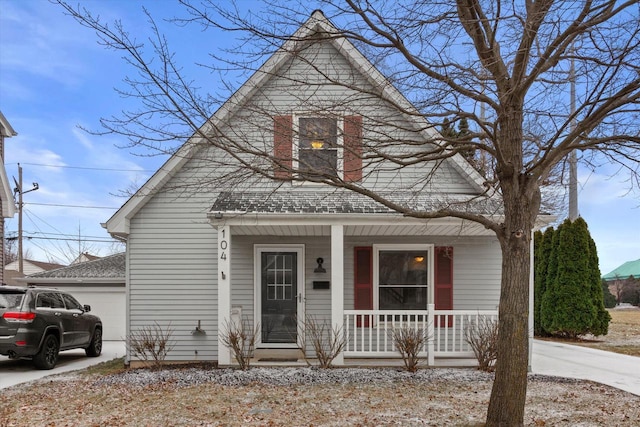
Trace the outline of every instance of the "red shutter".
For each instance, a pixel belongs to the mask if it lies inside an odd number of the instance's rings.
[[[372,247],[354,247],[354,310],[369,310],[373,309],[373,276]],[[368,317],[364,323],[364,327],[369,327]],[[356,325],[359,327],[363,326],[359,318]]]
[[[284,179],[291,178],[292,158],[293,128],[292,116],[276,116],[274,119],[274,145],[275,169],[274,174],[275,178]]]
[[[360,181],[362,177],[362,116],[346,116],[344,119],[344,180],[347,182],[353,182]]]
[[[435,284],[434,288],[435,294],[435,310],[453,310],[453,247],[435,247]],[[448,316],[448,326],[452,327],[452,316]],[[437,318],[435,326],[439,325]]]

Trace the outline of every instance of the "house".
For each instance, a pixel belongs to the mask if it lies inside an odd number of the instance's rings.
[[[614,295],[618,304],[625,303],[631,303],[635,305],[640,305],[640,259],[632,261],[627,261],[602,277],[607,283],[610,293]]]
[[[33,260],[29,259],[23,259],[23,272],[19,273],[19,261],[17,260],[7,264],[4,268],[5,272],[5,283],[11,285],[19,285],[19,279],[26,276],[60,268],[65,266],[59,264]]]
[[[72,265],[89,261],[92,261],[100,259],[100,257],[95,255],[93,255],[87,252],[83,252],[78,255],[78,257],[71,262],[70,265]]]
[[[14,217],[16,210],[11,185],[8,179],[6,172],[4,160],[5,158],[4,154],[5,138],[9,138],[17,135],[17,133],[12,127],[0,110],[0,203],[1,207],[0,224],[1,241],[4,242],[4,219]],[[0,259],[4,266],[4,243],[0,247]],[[0,269],[0,284],[4,282],[4,269]]]
[[[315,357],[304,329],[305,319],[313,318],[346,332],[347,347],[333,362],[339,366],[356,359],[397,357],[390,334],[401,325],[425,329],[429,338],[421,354],[432,364],[438,358],[473,355],[464,338],[465,327],[483,317],[496,319],[500,293],[501,251],[496,237],[481,225],[452,217],[424,219],[406,217],[369,197],[314,182],[315,172],[333,173],[348,184],[387,195],[393,202],[429,212],[445,203],[465,202],[474,212],[500,216],[501,201],[484,197],[484,178],[458,154],[433,165],[428,169],[367,162],[364,142],[387,138],[414,141],[413,146],[436,144],[438,133],[414,112],[410,104],[348,40],[329,36],[338,30],[318,11],[220,108],[199,132],[274,154],[278,161],[269,169],[272,179],[246,173],[241,180],[231,178],[236,162],[212,144],[201,143],[197,133],[157,173],[105,223],[113,237],[127,240],[127,331],[170,325],[175,346],[167,357],[168,361],[216,360],[221,365],[233,364],[233,357],[218,337],[231,325],[245,321],[258,328],[256,359]],[[228,183],[211,185],[211,177],[229,177]],[[366,97],[366,93],[380,93],[384,101]],[[292,173],[306,182],[291,182]],[[400,105],[406,115],[389,105]]]
[[[125,321],[126,317],[125,309],[126,305],[125,282],[125,253],[120,253],[68,266],[40,272],[17,280],[22,284],[56,288],[69,292],[81,303],[90,305],[93,313],[99,316],[103,323],[103,340],[122,340],[126,335]]]
[[[608,282],[619,280],[623,280],[628,279],[632,277],[636,279],[640,278],[640,259],[632,261],[628,261],[624,263],[615,269],[601,277]]]
[[[34,260],[30,259],[23,259],[23,271],[25,275],[29,275],[60,268],[65,266],[61,264]],[[5,270],[18,271],[18,261],[14,261],[5,265]]]

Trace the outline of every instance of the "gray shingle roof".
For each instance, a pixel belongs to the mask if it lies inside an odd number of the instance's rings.
[[[126,269],[125,258],[125,253],[120,253],[113,255],[95,260],[76,264],[66,267],[34,274],[28,277],[33,278],[124,278]]]
[[[211,212],[264,213],[274,213],[278,214],[289,213],[312,214],[330,213],[339,214],[387,214],[396,212],[391,209],[375,201],[368,197],[354,192],[337,190],[332,192],[309,192],[303,191],[281,192],[222,192],[212,205]],[[416,211],[431,212],[455,204],[457,209],[484,214],[498,214],[503,211],[499,201],[480,198],[463,207],[472,196],[466,195],[447,195],[446,199],[442,194],[417,194],[397,193],[378,193],[383,197],[400,205]]]

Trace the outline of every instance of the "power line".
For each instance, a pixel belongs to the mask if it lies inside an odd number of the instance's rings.
[[[120,208],[118,207],[97,206],[77,205],[54,204],[45,203],[23,203],[26,205],[42,206],[57,207],[69,207],[73,208],[94,209],[107,209],[116,210]]]
[[[108,243],[112,243],[118,240],[112,239],[87,239],[83,237],[79,239],[80,238],[65,238],[57,237],[59,238],[51,237],[32,237],[26,236],[27,239],[32,240],[39,240],[62,241],[76,241],[89,242]]]
[[[60,233],[51,233],[39,231],[37,232],[27,231],[23,231],[23,235],[25,238],[36,239],[47,238],[52,240],[56,238],[69,238],[73,240],[79,240],[83,241],[87,239],[105,239],[105,236],[93,236],[81,235],[79,239],[78,234]],[[13,240],[17,239],[17,231],[11,230],[6,232],[5,237],[8,240]]]
[[[44,167],[48,167],[66,169],[92,170],[97,171],[122,172],[139,172],[152,173],[156,170],[132,169],[125,169],[107,168],[85,167],[79,166],[59,165],[51,164],[29,163],[21,162],[21,164],[26,165]],[[15,163],[7,163],[6,165],[17,164]]]

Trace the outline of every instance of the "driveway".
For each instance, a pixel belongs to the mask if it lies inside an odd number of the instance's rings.
[[[60,353],[59,360],[55,368],[51,370],[38,370],[34,368],[31,361],[27,360],[11,360],[5,356],[0,356],[0,389],[35,380],[48,376],[81,369],[117,358],[125,356],[125,345],[123,341],[104,341],[101,355],[95,358],[86,356],[83,349],[64,351]]]
[[[636,357],[577,346],[548,341],[534,340],[533,351],[532,369],[535,374],[539,374],[589,380],[611,386],[640,396],[640,357]]]

